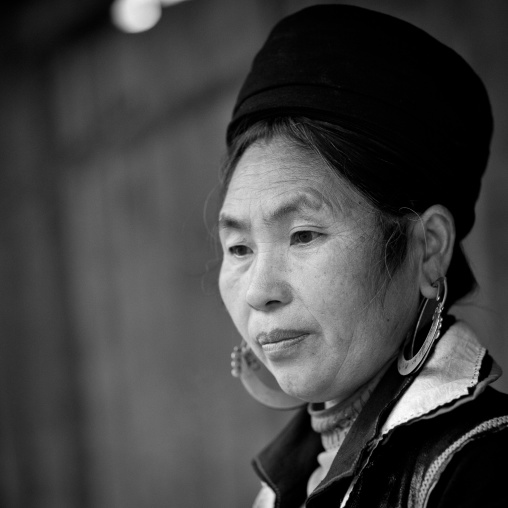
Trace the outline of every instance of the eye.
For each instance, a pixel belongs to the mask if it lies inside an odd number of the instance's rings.
[[[313,231],[309,231],[303,230],[305,231],[300,231],[296,232],[291,235],[291,245],[300,244],[307,244],[311,242],[320,236],[320,233]]]
[[[252,252],[252,250],[248,247],[244,245],[235,245],[229,248],[228,249],[229,253],[234,256],[238,258],[244,257]]]

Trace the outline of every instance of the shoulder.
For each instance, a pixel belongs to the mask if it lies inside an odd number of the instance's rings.
[[[450,508],[476,506],[507,506],[505,488],[507,468],[504,464],[508,455],[508,395],[488,388],[476,398],[443,413],[399,426],[377,446],[371,457],[371,466],[362,472],[359,486],[370,485],[373,489],[364,489],[363,498],[370,491],[384,492],[389,502],[377,506],[409,506],[417,508]],[[504,499],[500,504],[485,504],[478,499]],[[471,504],[460,504],[465,500],[471,500]]]
[[[412,490],[415,495],[415,506],[426,506],[435,508],[480,506],[508,506],[508,495],[505,488],[506,476],[508,469],[505,464],[508,453],[508,394],[504,394],[488,387],[478,398],[467,403],[451,412],[426,421],[421,421],[420,430],[426,435],[420,442],[419,466],[413,480]]]
[[[506,462],[508,451],[508,416],[495,418],[474,429],[457,442],[449,457],[443,457],[443,464],[440,464],[440,457],[436,458],[435,463],[428,469],[428,477],[436,475],[434,486],[429,493],[428,508],[460,507],[464,508],[481,506],[485,507],[508,506],[508,490],[506,484],[508,469]]]

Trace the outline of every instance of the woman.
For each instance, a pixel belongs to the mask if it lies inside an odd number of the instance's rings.
[[[448,314],[449,307],[472,290],[476,283],[459,244],[474,223],[474,207],[487,161],[492,130],[491,108],[482,82],[461,57],[416,27],[386,15],[351,6],[325,5],[305,9],[277,23],[258,55],[241,90],[228,129],[228,155],[223,174],[223,200],[218,226],[224,255],[219,281],[222,298],[244,342],[233,354],[233,371],[257,399],[275,407],[302,407],[284,431],[253,462],[262,484],[255,507],[345,506],[358,507],[406,507],[508,506],[502,461],[508,449],[508,397],[488,386],[501,372],[467,325]],[[277,389],[261,380],[264,365],[277,381]]]

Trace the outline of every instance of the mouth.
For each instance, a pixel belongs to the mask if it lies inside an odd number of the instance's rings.
[[[303,330],[281,329],[275,329],[269,332],[261,332],[255,338],[265,352],[277,351],[291,347],[302,341],[309,336],[309,332]]]

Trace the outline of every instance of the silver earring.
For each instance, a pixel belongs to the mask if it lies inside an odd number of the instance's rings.
[[[430,299],[425,299],[421,307],[417,324],[414,330],[413,334],[409,334],[408,338],[404,343],[399,353],[398,360],[398,370],[401,375],[408,375],[412,373],[416,373],[423,365],[434,344],[439,339],[442,322],[442,313],[447,296],[447,282],[446,277],[440,277],[431,285],[437,288],[437,293],[434,310],[428,306]],[[429,331],[422,345],[416,354],[413,354],[414,345],[417,334],[421,327],[427,324],[431,314],[432,316],[432,323]],[[405,358],[407,353],[410,358]]]
[[[303,401],[291,396],[282,391],[281,387],[273,388],[267,385],[260,377],[263,370],[267,370],[258,359],[246,343],[243,340],[241,346],[235,346],[231,355],[232,361],[231,360],[232,374],[235,377],[240,378],[244,387],[252,397],[262,404],[273,409],[286,410],[297,409],[307,404]],[[276,384],[276,380],[272,381]]]

